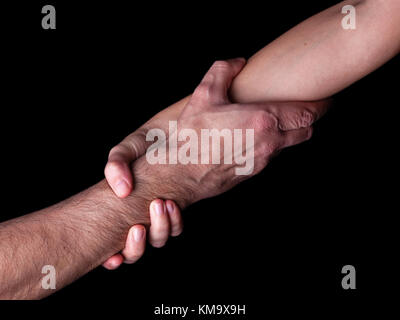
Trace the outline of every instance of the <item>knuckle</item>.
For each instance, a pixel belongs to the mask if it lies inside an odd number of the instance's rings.
[[[276,128],[278,126],[277,119],[270,114],[269,112],[262,110],[256,112],[253,119],[254,127],[255,131],[264,131],[272,128]]]
[[[114,154],[118,153],[120,151],[120,147],[121,146],[117,145],[113,147],[112,147],[110,151],[109,152],[109,157],[113,155]]]
[[[109,153],[109,158],[114,155],[120,154],[124,154],[129,152],[130,151],[128,147],[125,145],[121,143],[112,148]]]
[[[230,66],[229,62],[222,60],[218,60],[214,62],[212,66],[213,69],[229,69],[230,67]]]
[[[301,110],[296,120],[297,127],[300,128],[308,127],[312,125],[316,120],[316,118],[317,118],[315,113],[307,109],[303,109],[305,110]]]
[[[210,88],[211,86],[210,81],[204,80],[198,85],[192,97],[192,102],[198,100],[204,100],[208,98],[210,93]]]

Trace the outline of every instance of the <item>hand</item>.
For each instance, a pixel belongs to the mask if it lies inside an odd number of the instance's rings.
[[[131,167],[133,161],[144,155],[150,143],[145,140],[146,134],[151,128],[158,128],[168,131],[168,120],[177,120],[188,99],[188,97],[163,110],[158,113],[134,132],[126,137],[117,145],[112,148],[109,155],[107,164],[105,168],[105,176],[110,186],[118,197],[123,198],[127,197],[132,192],[133,186],[133,177]]]
[[[166,119],[177,119],[183,105],[182,106],[170,107],[160,112],[131,134],[116,146],[111,149],[105,169],[106,180],[116,195],[121,198],[127,197],[133,191],[133,176],[131,170],[131,166],[134,161],[145,153],[148,144],[145,140],[145,134],[149,128],[160,127],[165,123],[167,123]],[[182,219],[179,207],[173,201],[167,200],[165,202],[169,216],[167,215],[156,215],[150,204],[150,214],[151,222],[149,238],[150,243],[156,247],[160,247],[164,245],[167,240],[169,235],[176,236],[180,234],[182,230]],[[103,265],[108,269],[115,269],[122,263],[125,256],[125,263],[132,263],[138,260],[144,252],[145,246],[145,230],[143,225],[134,225],[129,232],[125,248],[121,254],[117,254],[108,259]],[[143,240],[139,241],[135,241],[135,234],[144,232]]]
[[[232,104],[228,97],[228,90],[234,77],[238,74],[245,64],[244,59],[236,59],[232,60],[216,62],[207,73],[178,118],[178,135],[185,129],[191,129],[197,133],[196,137],[201,137],[201,129],[229,129],[232,133],[234,129],[239,129],[243,132],[247,129],[253,129],[255,139],[253,147],[255,153],[247,156],[254,164],[247,175],[237,175],[236,172],[239,167],[238,163],[226,164],[220,154],[216,157],[220,159],[218,164],[197,164],[153,165],[152,167],[157,177],[163,177],[164,185],[167,181],[171,185],[170,189],[177,188],[184,198],[181,204],[185,205],[201,199],[217,195],[231,188],[241,181],[258,173],[267,165],[271,158],[284,148],[300,143],[309,139],[312,133],[311,125],[318,117],[310,108],[316,103],[304,102],[269,102],[253,104]],[[158,149],[158,154],[163,154],[168,158],[170,146]],[[209,158],[210,154],[202,154],[202,149],[198,156],[198,160],[204,156]],[[242,149],[247,151],[244,142],[240,141]],[[176,153],[182,148],[182,142],[177,148]],[[202,141],[197,141],[199,147]],[[143,166],[139,170],[146,170]]]
[[[164,246],[169,236],[178,236],[183,231],[183,223],[180,211],[177,205],[173,201],[156,199],[150,203],[150,215],[151,225],[149,229],[149,241],[152,246],[159,248]],[[123,251],[109,258],[103,265],[107,270],[113,270],[119,267],[124,262],[128,264],[132,264],[139,260],[144,253],[146,244],[146,228],[142,225],[134,225],[129,231],[127,238],[125,247]]]

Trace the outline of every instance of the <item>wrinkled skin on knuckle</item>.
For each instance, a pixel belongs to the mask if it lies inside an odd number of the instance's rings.
[[[222,60],[218,60],[214,62],[211,68],[214,69],[230,69],[231,65],[226,61]]]
[[[112,147],[110,151],[109,152],[108,158],[109,156],[109,158],[114,154],[118,153],[120,149],[119,145],[115,145],[117,146]]]
[[[307,109],[301,109],[303,110],[299,110],[298,114],[296,116],[293,120],[293,124],[295,128],[305,128],[310,126],[316,121],[317,117],[315,113]]]
[[[303,120],[303,126],[306,127],[310,127],[317,119],[317,114],[311,110],[305,109],[303,110],[302,111],[301,117]]]
[[[165,125],[164,123],[160,123],[148,121],[150,122],[146,123],[142,126],[136,130],[134,134],[139,138],[145,140],[147,135],[148,131],[154,128],[157,128],[162,126],[160,125]]]

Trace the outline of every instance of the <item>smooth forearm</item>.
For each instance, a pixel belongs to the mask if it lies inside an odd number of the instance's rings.
[[[396,0],[352,0],[342,2],[306,20],[290,30],[255,54],[235,80],[231,89],[232,97],[239,102],[262,101],[308,101],[324,99],[340,91],[381,66],[399,52],[400,46],[400,2]],[[343,29],[341,23],[344,16],[341,11],[342,7],[348,4],[353,5],[356,9],[356,30]]]
[[[400,2],[396,0],[352,0],[342,2],[310,18],[296,26],[262,49],[249,59],[248,63],[234,80],[230,92],[231,97],[233,102],[244,103],[259,101],[313,101],[326,98],[340,91],[381,66],[400,51]],[[341,8],[348,3],[356,7],[356,30],[344,30],[340,24],[344,16],[341,12]],[[189,99],[188,96],[161,112],[155,117],[176,119]],[[321,109],[322,105],[310,105],[318,113]]]

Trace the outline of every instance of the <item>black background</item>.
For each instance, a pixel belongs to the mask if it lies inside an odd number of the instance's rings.
[[[337,95],[333,109],[317,124],[311,141],[284,151],[259,175],[221,196],[195,204],[184,212],[185,228],[183,236],[170,240],[164,249],[148,248],[144,257],[134,265],[124,265],[115,272],[99,268],[39,304],[42,310],[55,305],[68,315],[75,314],[78,303],[86,312],[145,319],[151,318],[154,307],[162,303],[177,305],[204,304],[247,304],[248,319],[258,319],[275,311],[281,313],[311,314],[322,306],[326,312],[367,308],[367,301],[394,297],[398,235],[396,222],[398,189],[396,158],[398,145],[397,102],[399,60],[395,59],[377,71]],[[80,191],[103,178],[103,170],[109,149],[157,112],[191,92],[214,60],[242,56],[247,58],[294,25],[338,1],[257,1],[208,3],[204,2],[164,3],[78,1],[20,2],[1,6],[1,65],[2,201],[1,220],[5,220],[48,206]],[[57,30],[41,29],[41,9],[44,4],[54,4],[57,11]],[[357,289],[346,291],[341,288],[342,266],[352,264],[357,269]]]

